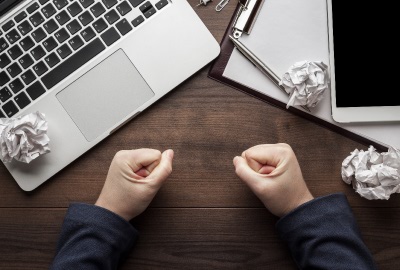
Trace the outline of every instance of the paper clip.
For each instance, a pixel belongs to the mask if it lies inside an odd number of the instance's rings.
[[[228,4],[229,0],[221,0],[217,5],[215,8],[216,11],[219,12]]]
[[[202,5],[206,6],[208,2],[211,2],[213,0],[201,0],[198,2],[200,3],[195,6],[199,6]]]

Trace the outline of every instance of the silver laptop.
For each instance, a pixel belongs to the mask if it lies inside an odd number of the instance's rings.
[[[34,160],[29,164],[14,161],[5,165],[20,187],[26,191],[31,191],[43,183],[79,156],[105,138],[118,128],[133,118],[175,87],[219,55],[220,47],[186,0],[42,0],[30,1],[0,0],[0,8],[3,13],[0,20],[0,117],[15,117],[37,111],[44,113],[49,124],[48,134],[50,139],[51,152]]]

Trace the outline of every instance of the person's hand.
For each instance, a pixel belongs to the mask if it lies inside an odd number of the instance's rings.
[[[135,217],[144,211],[148,206],[164,182],[172,171],[172,163],[174,152],[171,150],[167,150],[161,154],[160,151],[152,149],[139,149],[135,150],[127,150],[119,151],[115,156],[110,166],[104,186],[98,199],[96,205],[107,209],[119,215],[125,219],[129,220]]]
[[[252,147],[242,153],[241,157],[237,156],[232,160],[236,169],[236,174],[245,182],[271,213],[279,217],[283,216],[304,203],[313,199],[312,195],[308,189],[302,175],[301,170],[295,155],[291,147],[286,144],[266,144]]]

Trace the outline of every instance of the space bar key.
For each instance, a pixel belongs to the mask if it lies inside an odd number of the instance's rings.
[[[43,84],[45,85],[48,90],[50,89],[65,78],[71,74],[102,51],[106,48],[105,47],[98,37],[80,50],[72,56],[53,69],[41,79]]]

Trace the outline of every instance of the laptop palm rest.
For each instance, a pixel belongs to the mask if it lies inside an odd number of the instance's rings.
[[[57,94],[56,97],[85,137],[87,141],[92,141],[105,132],[113,127],[119,122],[153,97],[154,93],[123,51],[120,49],[101,62]]]

